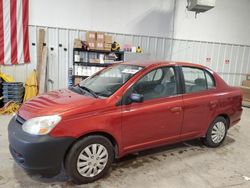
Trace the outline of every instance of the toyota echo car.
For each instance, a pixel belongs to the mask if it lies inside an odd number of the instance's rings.
[[[229,86],[214,72],[208,68],[200,65],[177,62],[127,62],[111,66],[84,80],[72,88],[48,92],[24,103],[9,123],[8,130],[10,152],[17,163],[26,170],[35,173],[39,173],[45,176],[57,175],[63,168],[73,181],[78,184],[91,182],[103,177],[110,167],[115,158],[119,158],[127,154],[154,147],[199,138],[209,147],[217,147],[222,144],[227,134],[228,129],[240,121],[242,110],[241,104],[242,98],[240,90]]]

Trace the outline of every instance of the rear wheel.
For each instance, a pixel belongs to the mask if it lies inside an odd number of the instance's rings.
[[[203,138],[203,142],[206,146],[211,147],[216,147],[220,146],[223,142],[227,134],[228,124],[228,123],[224,117],[219,116],[219,117],[216,118],[210,126],[208,130],[205,138]]]
[[[113,145],[107,138],[100,136],[88,136],[79,141],[73,145],[68,154],[65,161],[65,168],[67,173],[73,180],[76,184],[87,183],[92,182],[104,176],[107,172],[110,166],[113,161],[114,157]]]

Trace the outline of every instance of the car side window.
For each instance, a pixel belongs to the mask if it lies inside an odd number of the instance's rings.
[[[163,73],[161,69],[157,69],[152,71],[146,75],[141,79],[140,78],[139,82],[147,82],[156,81],[161,79]]]
[[[186,93],[192,93],[200,91],[207,90],[208,86],[207,86],[208,84],[207,83],[205,74],[203,70],[198,68],[186,67],[182,67],[182,70],[184,75],[185,85],[185,89]]]
[[[165,67],[161,68],[158,68],[154,70],[151,71],[145,75],[138,81],[132,86],[131,94],[132,93],[142,94],[144,98],[144,100],[148,100],[158,98],[176,95],[177,94],[177,90],[176,77],[173,67]]]
[[[207,82],[208,89],[216,87],[215,86],[215,82],[213,77],[209,72],[205,71],[206,78]]]

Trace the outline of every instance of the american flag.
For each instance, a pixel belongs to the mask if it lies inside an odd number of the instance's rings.
[[[28,16],[29,0],[0,0],[0,65],[6,64],[4,65],[19,64],[26,63],[30,62],[29,46],[28,25]]]

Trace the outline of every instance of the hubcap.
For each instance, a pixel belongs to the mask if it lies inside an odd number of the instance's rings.
[[[211,137],[212,135],[212,140],[214,143],[218,143],[222,141],[225,135],[226,130],[225,128],[225,124],[222,122],[217,122],[213,127]]]
[[[108,154],[107,150],[103,145],[99,144],[91,144],[82,150],[78,157],[77,164],[77,169],[80,174],[85,177],[93,177],[100,173],[105,167],[107,163],[108,159]]]

